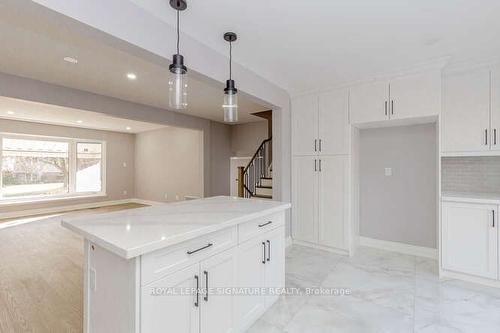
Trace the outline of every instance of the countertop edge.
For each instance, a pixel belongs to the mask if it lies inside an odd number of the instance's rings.
[[[168,239],[161,241],[143,245],[143,246],[128,249],[120,248],[105,240],[87,232],[75,226],[69,221],[61,220],[61,225],[86,239],[124,259],[129,260],[154,251],[179,244],[199,237],[208,234],[227,228],[235,226],[266,215],[284,211],[291,208],[291,203],[283,203],[282,205],[264,210],[228,221],[224,223],[209,226],[195,230],[186,234],[182,234],[177,237]]]

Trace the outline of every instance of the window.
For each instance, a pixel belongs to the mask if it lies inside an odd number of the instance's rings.
[[[77,149],[76,166],[76,192],[100,192],[102,184],[101,185],[102,176],[101,178],[102,166],[102,144],[98,143],[79,143],[76,144]]]
[[[100,193],[104,192],[103,185],[103,143],[99,142],[70,139],[47,138],[9,135],[0,135],[1,148],[0,153],[0,201],[13,201],[35,199],[41,199],[51,197],[65,197]]]

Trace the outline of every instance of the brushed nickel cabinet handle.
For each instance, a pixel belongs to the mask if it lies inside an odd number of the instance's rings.
[[[271,243],[268,239],[267,241],[268,247],[268,254],[267,261],[269,262],[271,259]]]
[[[493,216],[492,223],[492,227],[495,228],[495,210],[492,210]]]
[[[209,281],[208,272],[206,271],[204,271],[205,279],[205,286],[206,290],[205,292],[204,301],[208,302],[208,295],[209,285]]]
[[[494,139],[494,145],[497,145],[497,130],[495,127],[494,132],[494,137],[493,135]]]
[[[391,100],[391,115],[394,115],[394,100]]]
[[[273,223],[272,221],[269,221],[263,224],[259,224],[258,226],[259,228],[264,227]]]
[[[317,169],[317,161],[315,158],[314,163],[314,170],[316,173]]]
[[[488,143],[488,129],[485,129],[485,144],[487,147]]]
[[[199,279],[198,275],[195,275],[194,277],[196,281],[196,300],[194,304],[195,307],[198,307],[199,305]]]
[[[262,242],[263,250],[263,256],[262,263],[265,264],[266,262],[266,246],[265,242]]]
[[[319,159],[319,170],[321,173],[322,169],[322,161],[323,160]]]
[[[388,109],[387,111],[388,105],[388,101],[385,101],[385,114],[387,117],[388,113]]]
[[[315,139],[314,142],[314,151],[317,152],[317,139]]]
[[[208,248],[214,245],[211,243],[210,243],[205,246],[200,248],[193,251],[187,251],[187,254],[190,255],[200,251]]]
[[[319,139],[319,152],[323,151],[322,150],[322,139]]]

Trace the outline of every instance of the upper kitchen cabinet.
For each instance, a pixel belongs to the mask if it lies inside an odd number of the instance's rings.
[[[451,74],[446,76],[443,83],[444,105],[442,121],[442,148],[445,153],[473,153],[489,151],[491,142],[490,109],[490,69],[481,69],[472,71]]]
[[[350,153],[350,130],[349,119],[348,90],[336,90],[331,92],[326,93],[319,95],[319,104],[318,147],[319,153],[327,155],[346,155]]]
[[[491,150],[500,150],[500,66],[498,66],[492,70],[491,75]]]
[[[420,119],[426,117],[439,115],[441,107],[441,75],[440,71],[430,71],[428,72],[398,77],[390,80],[379,81],[352,87],[350,90],[350,98],[349,98],[351,117],[351,124],[356,125],[361,125],[383,121]]]
[[[303,96],[293,99],[292,104],[292,136],[293,154],[297,156],[318,155],[342,155],[349,154],[350,150],[350,135],[348,93],[349,92],[345,89],[331,91],[326,93]]]
[[[390,85],[390,119],[407,119],[432,116],[436,116],[440,113],[441,105],[441,75],[440,71],[434,71],[416,75],[406,76],[391,80]]]
[[[386,120],[388,119],[389,109],[389,85],[388,81],[378,81],[370,83],[364,84],[357,86],[351,88],[349,98],[351,124],[359,124]]]
[[[311,155],[316,154],[319,148],[318,135],[318,99],[316,95],[299,96],[292,100],[292,150],[294,155]]]

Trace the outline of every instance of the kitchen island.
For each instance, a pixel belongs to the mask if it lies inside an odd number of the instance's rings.
[[[151,333],[160,332],[191,333],[216,333],[243,332],[255,322],[279,297],[279,290],[285,286],[285,211],[290,207],[290,203],[229,197],[208,198],[83,217],[63,218],[62,225],[84,237],[84,332],[95,333]]]

